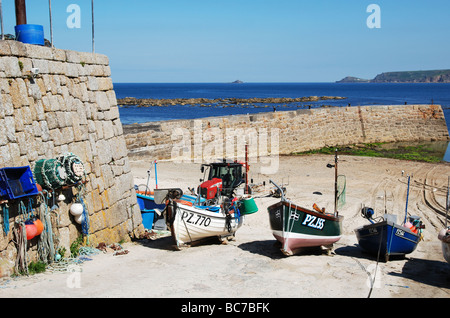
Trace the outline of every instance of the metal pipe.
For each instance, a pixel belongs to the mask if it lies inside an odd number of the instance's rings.
[[[50,30],[50,37],[51,45],[52,49],[54,47],[53,44],[53,35],[52,18],[51,1],[52,0],[49,0],[49,14]]]
[[[3,21],[2,6],[2,1],[0,0],[0,12],[1,28],[1,40],[4,40],[4,28]]]
[[[92,20],[92,52],[95,53],[95,48],[94,31],[94,0],[91,0],[91,4]]]
[[[27,23],[26,10],[26,5],[25,0],[15,0],[15,7],[16,21],[16,25],[28,24]]]

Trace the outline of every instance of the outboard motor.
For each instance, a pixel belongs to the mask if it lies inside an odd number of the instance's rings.
[[[374,210],[372,208],[368,207],[363,207],[361,210],[361,214],[364,218],[368,219],[371,223],[373,223],[372,218],[374,214]]]

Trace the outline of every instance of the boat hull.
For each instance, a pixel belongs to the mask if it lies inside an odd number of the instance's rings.
[[[218,207],[211,207],[209,208],[186,204],[178,202],[174,202],[168,206],[167,220],[177,247],[179,248],[200,240],[211,237],[217,237],[221,238],[229,236],[233,236],[243,223],[245,216],[240,216],[233,212],[229,217]]]
[[[450,263],[450,227],[443,229],[439,232],[438,238],[441,242],[442,246],[442,250],[444,259],[449,263]]]
[[[442,246],[443,256],[445,260],[449,263],[450,263],[450,243],[448,243],[442,242]]]
[[[268,207],[270,224],[273,235],[282,245],[281,250],[285,255],[292,255],[298,252],[303,248],[308,247],[318,247],[323,246],[328,247],[341,239],[342,216],[336,217],[330,215],[309,210],[286,201],[282,201]]]
[[[384,257],[387,262],[391,255],[405,255],[413,252],[416,248],[421,236],[413,232],[408,228],[389,221],[383,221],[377,223],[366,225],[355,229],[355,231],[360,247],[369,253],[378,257]]]

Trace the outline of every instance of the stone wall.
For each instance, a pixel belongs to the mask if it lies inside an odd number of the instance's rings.
[[[0,168],[9,167],[30,166],[32,171],[36,160],[54,158],[68,152],[78,155],[83,163],[86,174],[85,182],[86,192],[84,199],[89,214],[90,226],[88,238],[91,244],[102,242],[109,244],[123,240],[128,240],[142,228],[142,220],[133,188],[133,182],[121,123],[107,56],[99,54],[85,53],[25,44],[14,41],[0,41]],[[80,226],[68,212],[75,190],[70,188],[54,191],[65,194],[66,200],[58,203],[58,208],[54,211],[53,223],[57,247],[65,247],[68,252],[70,245],[81,233]],[[0,215],[0,256],[2,261],[15,259],[16,249],[13,239],[14,222],[17,217],[17,209],[11,201],[9,220]],[[38,237],[29,242],[29,253],[36,253]],[[11,229],[7,235],[3,229],[4,222],[9,222]],[[35,77],[32,71],[36,68],[40,69]]]
[[[127,125],[123,127],[129,156],[147,156],[155,159],[159,159],[206,160],[224,155],[230,158],[241,158],[243,151],[241,146],[238,150],[238,146],[248,142],[251,155],[278,154],[287,154],[321,148],[327,146],[340,146],[360,143],[383,142],[448,140],[449,136],[443,112],[440,105],[396,105],[388,106],[334,107],[292,111],[272,112],[222,117],[212,117],[195,120],[176,120]],[[226,151],[231,142],[237,147],[231,147],[231,152]]]

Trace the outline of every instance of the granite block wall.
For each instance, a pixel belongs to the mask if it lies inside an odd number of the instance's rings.
[[[330,107],[294,111],[272,112],[222,117],[212,117],[195,120],[176,120],[127,125],[123,127],[129,156],[145,156],[156,159],[195,160],[200,162],[225,155],[229,158],[241,158],[243,153],[242,145],[248,143],[251,155],[276,154],[286,154],[317,149],[327,146],[341,146],[362,143],[410,141],[428,141],[449,140],[449,135],[441,105],[399,105],[383,106]],[[229,144],[234,144],[234,150],[229,148]]]
[[[133,178],[130,170],[126,144],[124,137],[111,76],[108,57],[104,55],[71,51],[26,44],[14,41],[0,41],[0,168],[30,166],[32,170],[37,160],[54,158],[66,153],[72,153],[81,159],[86,173],[84,180],[85,190],[84,199],[89,215],[90,226],[88,238],[91,246],[103,241],[108,244],[129,239],[142,229],[142,220],[133,187]],[[65,247],[68,252],[71,243],[81,235],[80,225],[76,223],[68,211],[76,191],[70,187],[64,190],[54,190],[58,194],[65,194],[66,200],[57,203],[58,209],[54,211],[53,219],[56,247]],[[15,203],[10,202],[11,207],[8,220],[4,218],[4,214],[0,213],[0,256],[3,262],[13,262],[16,254],[16,248],[13,242],[13,230],[18,211],[14,207]],[[37,238],[29,241],[30,258],[36,252]],[[7,235],[3,229],[4,223],[8,221],[11,229]]]

